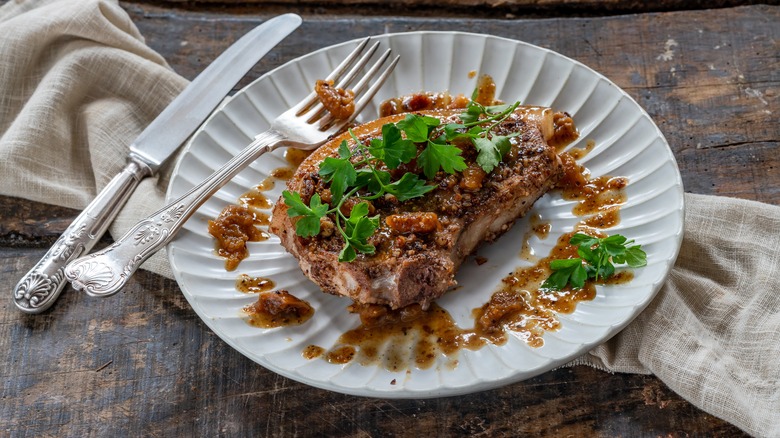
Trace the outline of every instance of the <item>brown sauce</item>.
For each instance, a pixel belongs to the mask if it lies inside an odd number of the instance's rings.
[[[342,364],[355,360],[363,366],[377,365],[393,372],[414,367],[421,369],[431,368],[442,357],[446,357],[451,366],[457,365],[457,354],[461,349],[477,350],[488,344],[501,345],[506,344],[510,332],[532,347],[544,346],[543,333],[560,329],[560,322],[556,315],[573,313],[579,302],[592,300],[596,294],[595,284],[622,284],[631,281],[633,274],[629,271],[619,271],[607,281],[595,282],[589,279],[582,289],[568,287],[558,291],[541,288],[541,284],[550,276],[549,262],[555,259],[577,257],[576,248],[568,243],[574,231],[561,236],[549,256],[540,259],[534,266],[519,268],[503,279],[500,287],[482,307],[473,310],[474,328],[460,329],[446,310],[434,303],[425,311],[418,304],[395,310],[379,305],[352,305],[349,310],[360,315],[361,323],[357,328],[347,331],[339,337],[333,349],[323,353],[320,346],[308,346],[303,355],[308,358],[324,357],[329,363]],[[319,351],[315,356],[311,351]]]
[[[500,104],[500,101],[495,99],[496,89],[496,85],[493,79],[490,75],[484,74],[478,77],[475,101],[483,105],[487,106]]]
[[[300,165],[313,151],[301,150],[303,149],[288,148],[284,154],[285,158],[288,163],[292,168],[297,169]]]
[[[519,256],[520,259],[529,262],[533,263],[538,259],[536,256],[530,243],[530,239],[533,233],[534,232],[528,232],[524,235],[523,244]]]
[[[555,313],[573,313],[578,302],[592,300],[596,292],[593,282],[588,281],[582,289],[567,288],[557,291],[542,289],[541,284],[550,276],[549,262],[555,259],[577,257],[576,248],[567,243],[574,233],[568,233],[561,236],[549,255],[541,259],[532,266],[519,268],[503,279],[500,287],[486,304],[474,311],[475,330],[494,344],[500,345],[506,342],[508,331],[516,333],[532,347],[541,347],[544,343],[542,336],[544,332],[557,330],[560,325]]]
[[[309,303],[294,296],[283,290],[261,293],[256,302],[244,307],[243,311],[247,317],[247,323],[253,326],[263,328],[271,328],[296,325],[299,325],[309,320],[314,315],[314,310]]]
[[[582,220],[580,223],[587,226],[595,228],[604,229],[613,227],[619,224],[620,220],[620,206],[608,206],[595,214]]]
[[[434,303],[426,310],[422,310],[419,304],[396,310],[391,310],[385,306],[367,305],[352,305],[350,310],[360,313],[362,322],[360,326],[341,335],[333,348],[326,353],[325,357],[328,362],[342,364],[354,360],[363,365],[378,365],[392,371],[407,369],[412,364],[421,369],[430,368],[441,355],[452,356],[462,348],[476,349],[484,345],[483,341],[474,336],[471,331],[460,329],[444,309]]]
[[[296,169],[292,167],[286,166],[288,167],[281,167],[274,169],[271,173],[271,177],[272,177],[278,180],[289,180],[293,175]]]
[[[356,352],[355,347],[351,346],[341,346],[326,352],[323,358],[328,362],[332,364],[345,364],[353,360],[355,356]],[[309,346],[312,347],[317,347],[315,346]]]
[[[241,274],[236,281],[236,289],[241,292],[246,293],[260,293],[269,291],[274,289],[275,283],[270,279],[263,277],[253,277],[247,274]]]
[[[261,186],[256,186],[240,196],[239,199],[239,204],[248,208],[261,209],[271,209],[272,203],[262,191],[268,190]]]
[[[577,130],[573,120],[569,114],[564,112],[557,112],[553,114],[553,125],[554,127],[552,135],[548,140],[548,144],[556,149],[559,153],[568,145],[579,137],[579,131]]]
[[[275,186],[275,182],[276,180],[274,177],[270,176],[264,179],[261,183],[256,186],[256,190],[260,192],[264,192],[272,190]]]
[[[254,189],[259,192],[264,192],[272,190],[276,186],[276,181],[280,180],[285,181],[290,179],[293,175],[296,169],[290,166],[284,166],[272,170],[270,175],[267,177],[259,184]],[[271,204],[269,202],[269,206],[264,208],[270,208]]]
[[[379,107],[379,113],[380,117],[385,117],[398,114],[428,110],[441,109],[450,109],[465,108],[469,102],[469,98],[462,94],[454,96],[445,91],[437,93],[424,92],[401,96],[389,99],[382,102]]]
[[[440,109],[457,109],[466,107],[470,99],[462,94],[452,95],[448,92],[444,91],[439,93],[427,92],[416,93],[388,99],[382,102],[379,107],[379,112],[380,118],[403,113]],[[502,103],[495,99],[496,85],[493,79],[490,75],[481,75],[477,81],[475,101],[485,105],[496,105]],[[476,71],[469,72],[469,79],[477,75]]]
[[[557,185],[564,199],[578,201],[573,210],[574,215],[582,216],[596,215],[585,219],[582,223],[599,228],[611,228],[620,222],[619,214],[620,207],[625,204],[627,198],[623,189],[627,186],[628,180],[624,177],[603,176],[595,178],[590,178],[587,169],[577,163],[572,155],[563,152],[560,156],[564,166],[564,175]]]
[[[354,304],[349,310],[360,315],[361,325],[342,334],[330,350],[311,344],[302,351],[303,358],[310,359],[320,358],[332,364],[345,364],[355,360],[362,365],[378,365],[393,372],[414,367],[425,369],[432,367],[442,357],[446,357],[449,365],[457,366],[457,353],[463,349],[476,350],[488,344],[503,345],[511,332],[532,347],[544,345],[543,333],[560,329],[557,313],[572,313],[579,302],[595,298],[595,283],[590,279],[582,289],[567,288],[559,291],[542,289],[541,285],[550,274],[549,264],[551,260],[578,256],[575,249],[568,242],[573,232],[562,235],[548,256],[540,259],[531,254],[528,240],[532,234],[543,240],[551,233],[551,226],[537,215],[530,218],[531,229],[524,239],[523,254],[535,265],[517,269],[503,279],[499,288],[484,305],[473,310],[474,328],[460,329],[446,310],[434,303],[425,311],[418,304],[395,310],[382,306]],[[588,216],[579,223],[577,230],[609,228],[619,223],[619,208],[627,201],[623,191],[628,181],[624,178],[599,177],[591,179],[587,170],[575,162],[593,150],[595,144],[591,139],[584,148],[571,150],[560,155],[564,163],[565,175],[557,186],[565,199],[578,200],[573,212],[579,216]],[[242,275],[235,284],[238,290],[248,293],[259,293],[258,301],[244,308],[249,324],[265,328],[300,324],[308,320],[315,311],[310,305],[284,291],[266,292],[274,287],[273,280]],[[443,93],[419,93],[387,100],[380,105],[380,116],[438,108],[463,108],[469,101],[465,96]],[[289,165],[274,170],[271,175],[240,199],[245,210],[268,209],[272,204],[263,193],[274,188],[276,180],[289,180],[310,151],[287,149],[285,158]],[[555,131],[549,144],[562,148],[577,137],[569,114],[556,114]],[[495,84],[489,76],[481,76],[478,82],[476,100],[486,105],[495,104]],[[602,284],[624,284],[634,279],[631,271],[619,271]],[[251,211],[251,225],[267,225],[270,219],[266,213]],[[487,262],[484,258],[476,257],[477,264]],[[470,72],[468,77],[474,77],[477,72]],[[598,230],[589,230],[596,236]]]
[[[303,349],[302,356],[309,360],[317,358],[321,356],[325,353],[325,349],[321,347],[314,345],[310,345]]]
[[[530,223],[531,231],[540,239],[546,239],[551,231],[551,225],[549,222],[543,221],[539,214],[535,214],[530,217]]]
[[[334,80],[317,80],[314,89],[321,103],[334,119],[341,120],[348,119],[355,112],[354,91],[348,90],[334,86]]]
[[[519,255],[520,259],[529,262],[534,263],[538,260],[533,251],[530,240],[532,236],[535,236],[542,240],[546,239],[551,231],[551,225],[548,221],[543,221],[539,214],[533,214],[529,220],[529,225],[530,229],[524,234],[522,247]]]
[[[262,212],[254,211],[253,214],[253,219],[255,224],[259,226],[266,226],[270,224],[270,219],[271,219],[269,214]]]
[[[245,207],[236,205],[227,205],[217,218],[208,222],[208,231],[217,241],[217,252],[219,256],[226,258],[225,265],[226,270],[231,271],[235,269],[241,261],[249,255],[245,242],[267,240],[269,235],[255,227],[255,218],[253,213]]]
[[[272,190],[275,186],[276,180],[288,180],[296,170],[288,166],[275,168],[268,177],[259,184],[240,196],[237,202],[252,212],[254,224],[258,226],[269,226],[271,218],[269,214],[258,210],[267,210],[273,207],[273,203],[264,192]]]
[[[591,139],[586,141],[586,146],[583,148],[575,148],[571,149],[567,152],[570,156],[576,160],[580,160],[586,156],[594,149],[595,145],[595,141]]]

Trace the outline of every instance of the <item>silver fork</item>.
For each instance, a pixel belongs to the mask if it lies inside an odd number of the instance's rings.
[[[365,39],[326,79],[337,81],[336,86],[340,88],[351,88],[355,94],[355,111],[348,120],[336,120],[325,110],[314,92],[275,119],[267,131],[258,135],[248,146],[209,177],[184,195],[138,223],[113,244],[102,250],[75,260],[66,267],[65,275],[75,289],[82,290],[92,296],[111,296],[123,287],[129,278],[144,261],[171,241],[181,227],[200,205],[249,164],[263,154],[284,146],[310,150],[320,146],[354,120],[357,115],[363,110],[389,76],[399,60],[398,55],[383,69],[391,53],[390,48],[380,56],[354,86],[350,87],[377,49],[378,42],[365,51],[369,39]]]

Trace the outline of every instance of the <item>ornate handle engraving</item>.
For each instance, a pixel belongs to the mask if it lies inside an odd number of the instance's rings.
[[[67,279],[71,281],[75,289],[82,290],[92,296],[108,296],[113,294],[121,288],[142,262],[164,246],[169,241],[171,236],[183,223],[184,205],[180,203],[160,211],[137,224],[120,239],[104,250],[84,257],[75,261],[67,267]]]
[[[108,226],[141,179],[150,173],[148,169],[132,160],[100,193],[72,223],[38,263],[19,281],[14,290],[14,301],[17,307],[24,312],[33,314],[45,311],[55,302],[65,285],[64,269],[67,263],[89,251],[105,232]]]
[[[31,271],[20,280],[14,291],[14,297],[16,305],[28,313],[37,313],[44,310],[57,298],[64,285],[64,268],[66,264],[73,256],[77,256],[84,252],[85,247],[82,241],[87,225],[74,222],[56,242],[43,258],[39,261]]]
[[[272,150],[282,144],[280,135],[271,130],[257,136],[253,142],[209,177],[177,200],[138,223],[113,244],[102,250],[78,259],[68,265],[64,273],[75,289],[82,290],[90,295],[103,297],[113,295],[125,285],[127,281],[142,263],[172,240],[180,228],[202,203],[250,163],[266,152]]]

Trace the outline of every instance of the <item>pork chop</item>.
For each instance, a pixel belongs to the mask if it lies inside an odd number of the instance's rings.
[[[555,185],[562,174],[561,160],[548,141],[556,135],[557,121],[565,119],[570,129],[575,130],[569,117],[553,117],[553,111],[547,108],[521,107],[493,131],[500,135],[520,132],[513,140],[511,149],[495,169],[487,175],[475,162],[477,153],[473,146],[458,145],[468,166],[464,171],[451,174],[440,171],[429,183],[438,187],[421,197],[401,203],[390,194],[370,202],[371,215],[379,214],[381,226],[368,241],[377,248],[374,254],[359,254],[353,262],[338,262],[338,256],[345,242],[329,219],[323,218],[320,234],[310,238],[296,236],[295,219],[288,216],[288,207],[282,199],[275,204],[269,230],[281,238],[281,244],[298,259],[302,272],[326,292],[346,296],[361,304],[383,304],[395,309],[416,303],[425,308],[456,284],[455,275],[460,263],[484,241],[492,241],[505,232],[533,206],[534,202]],[[354,140],[346,133],[333,139],[318,149],[303,162],[288,183],[288,189],[299,193],[306,204],[316,192],[327,203],[330,196],[328,186],[318,173],[320,163],[327,157],[337,157],[339,144],[346,139],[354,149]],[[353,128],[354,134],[364,143],[381,136],[382,125],[401,121],[405,115],[393,115]],[[444,123],[458,123],[460,110],[437,110],[420,113],[438,118]],[[405,171],[414,171],[412,166],[406,166]]]

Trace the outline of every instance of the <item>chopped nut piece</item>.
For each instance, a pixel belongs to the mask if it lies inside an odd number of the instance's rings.
[[[472,163],[468,168],[464,169],[463,173],[463,177],[460,182],[460,187],[467,191],[477,191],[481,189],[483,181],[487,175],[485,171],[476,163]]]
[[[430,233],[442,228],[436,213],[428,212],[410,212],[408,213],[396,214],[388,216],[385,221],[390,228],[395,231],[402,234],[415,233]]]
[[[354,91],[333,87],[333,81],[316,80],[315,91],[326,110],[336,119],[342,120],[347,119],[355,112],[354,96]]]

